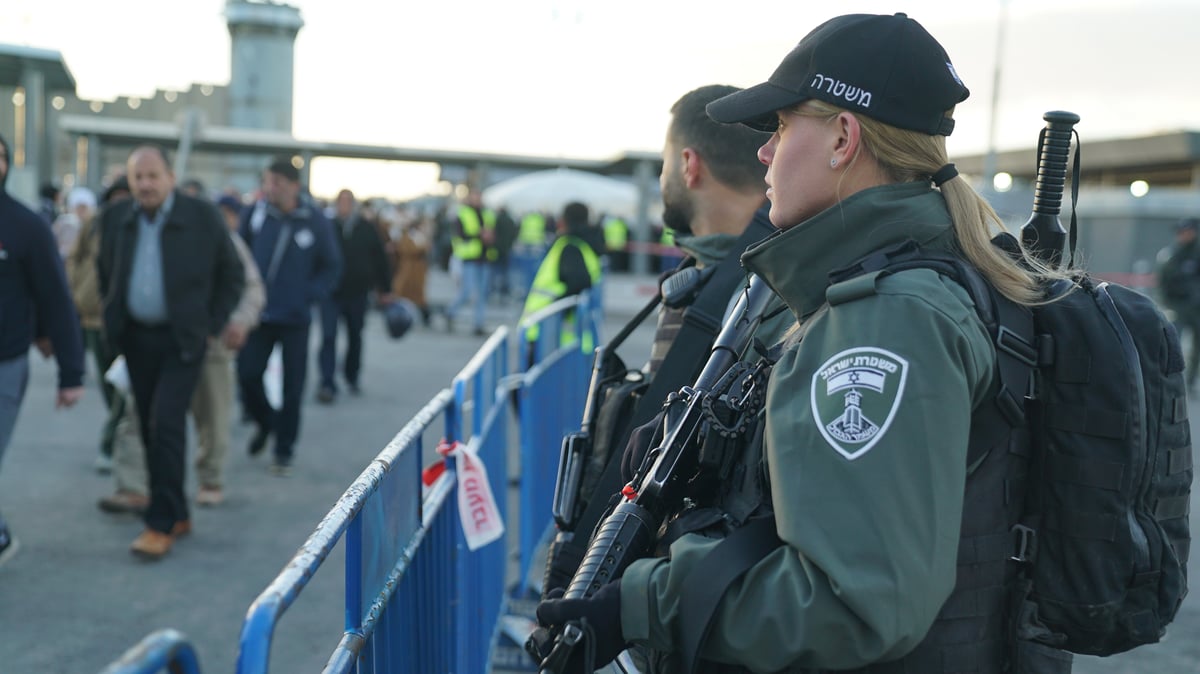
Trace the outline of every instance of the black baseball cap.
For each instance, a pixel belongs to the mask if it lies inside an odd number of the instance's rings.
[[[969,92],[956,73],[943,47],[917,22],[900,13],[893,15],[852,14],[832,18],[809,33],[785,58],[766,82],[710,102],[705,110],[713,120],[725,123],[741,122],[758,129],[773,130],[776,124],[775,112],[815,98],[897,127],[937,135],[950,135],[955,121],[944,113],[968,97]]]

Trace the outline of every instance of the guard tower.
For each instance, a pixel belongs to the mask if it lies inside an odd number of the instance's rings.
[[[231,38],[231,72],[229,88],[229,121],[233,127],[288,132],[292,131],[294,68],[294,40],[304,24],[297,7],[268,0],[227,0],[224,13]],[[234,180],[244,189],[251,189],[257,185],[258,177],[266,162],[264,157],[237,160]]]
[[[227,0],[224,14],[231,37],[230,121],[234,127],[273,130],[290,132],[292,127],[294,68],[294,42],[303,22],[298,8],[281,3],[245,0]]]

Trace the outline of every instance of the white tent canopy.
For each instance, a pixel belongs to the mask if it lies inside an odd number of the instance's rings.
[[[630,219],[636,217],[638,202],[638,190],[633,184],[591,172],[564,168],[527,173],[498,183],[482,191],[484,204],[494,208],[505,207],[515,215],[536,211],[559,214],[567,203],[578,201],[587,205],[593,216],[603,213],[620,216]]]

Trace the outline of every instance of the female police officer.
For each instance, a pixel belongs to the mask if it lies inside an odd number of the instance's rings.
[[[994,408],[998,385],[994,347],[967,294],[954,282],[929,269],[860,277],[830,286],[830,273],[884,248],[912,240],[924,250],[954,253],[972,263],[1000,293],[1024,305],[1038,300],[1037,279],[989,242],[1000,223],[993,210],[948,166],[944,138],[953,130],[952,108],[969,96],[944,50],[916,21],[901,15],[841,15],[806,35],[766,82],[709,104],[711,118],[774,130],[758,157],[766,164],[771,223],[783,231],[746,251],[743,265],[761,276],[787,304],[797,322],[770,377],[763,449],[780,546],[752,565],[721,597],[700,650],[704,671],[855,670],[875,672],[1012,672],[1015,645],[1005,617],[1013,573],[1006,536],[1014,521],[1006,482],[1008,451],[975,452],[978,445],[1005,445],[1009,433],[1003,425],[983,440],[971,432],[979,415]],[[687,604],[681,598],[704,583],[688,578],[718,541],[691,534],[672,543],[669,558],[636,560],[618,581],[588,600],[544,602],[538,613],[544,623],[585,616],[594,628],[597,660],[611,659],[626,642],[668,653],[680,651]]]

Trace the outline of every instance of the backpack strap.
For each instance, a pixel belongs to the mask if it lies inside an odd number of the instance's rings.
[[[996,349],[998,374],[1000,382],[995,400],[999,415],[978,415],[972,426],[972,437],[995,437],[1002,429],[1000,423],[1009,428],[1016,428],[1026,424],[1024,400],[1032,394],[1033,372],[1037,365],[1038,356],[1032,312],[999,294],[970,263],[958,256],[946,252],[923,250],[915,241],[908,240],[876,251],[848,266],[832,271],[826,295],[832,305],[874,294],[875,283],[882,277],[912,269],[930,269],[954,281],[967,292]],[[992,243],[1006,252],[1011,244],[1000,236]],[[983,447],[987,444],[973,442],[972,447]]]

